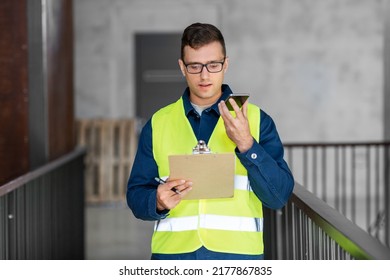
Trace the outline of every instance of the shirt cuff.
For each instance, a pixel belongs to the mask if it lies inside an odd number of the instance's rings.
[[[244,166],[249,165],[258,165],[258,164],[261,160],[262,159],[265,152],[265,151],[261,145],[255,140],[254,139],[252,147],[247,151],[243,153],[239,152],[238,148],[234,149],[237,156],[241,162]]]

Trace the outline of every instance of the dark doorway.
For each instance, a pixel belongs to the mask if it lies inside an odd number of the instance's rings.
[[[179,68],[178,61],[180,54],[181,34],[173,33],[143,33],[141,34],[136,34],[136,60],[136,116],[145,120],[149,119],[153,113],[164,106],[177,100],[182,94],[186,86],[185,80]]]

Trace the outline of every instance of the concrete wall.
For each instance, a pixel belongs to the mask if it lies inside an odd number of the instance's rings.
[[[390,79],[389,81],[390,73],[390,1],[386,0],[384,7],[384,11],[383,13],[387,15],[384,20],[385,24],[384,47],[384,55],[385,53],[384,62],[384,77],[385,75],[384,84],[384,139],[390,142]]]
[[[74,4],[75,32],[75,46],[76,118],[103,117],[108,118],[133,117],[135,113],[134,102],[135,91],[134,46],[133,38],[136,32],[181,32],[189,24],[197,21],[215,23],[224,34],[230,59],[230,67],[225,80],[235,92],[251,92],[251,101],[260,106],[273,117],[284,142],[305,141],[355,141],[382,140],[384,133],[384,76],[383,72],[384,50],[384,8],[386,0],[200,0],[196,1],[182,0],[76,0]]]

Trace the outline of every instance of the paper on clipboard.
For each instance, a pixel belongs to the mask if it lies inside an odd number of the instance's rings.
[[[177,155],[168,156],[170,172],[169,179],[184,179],[193,181],[192,190],[182,199],[186,200],[197,199],[228,198],[233,197],[234,193],[235,156],[233,153],[228,153],[216,154],[211,153],[207,154]]]

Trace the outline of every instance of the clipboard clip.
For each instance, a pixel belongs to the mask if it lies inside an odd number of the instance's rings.
[[[199,140],[197,144],[193,149],[192,153],[195,154],[210,154],[211,152],[211,151],[208,147],[204,140]]]

